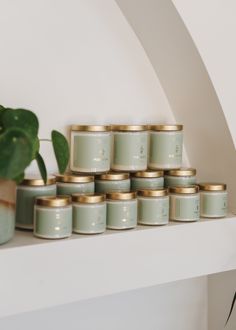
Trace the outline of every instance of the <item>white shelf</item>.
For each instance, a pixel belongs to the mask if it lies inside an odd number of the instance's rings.
[[[105,234],[93,236],[84,236],[74,235],[69,239],[53,241],[43,240],[32,237],[32,233],[26,232],[17,232],[15,238],[9,243],[0,247],[0,317],[82,300],[155,285],[204,275],[236,269],[236,216],[230,216],[224,219],[212,220],[202,220],[196,223],[172,223],[167,226],[159,227],[139,227],[134,230],[119,232],[109,231]]]

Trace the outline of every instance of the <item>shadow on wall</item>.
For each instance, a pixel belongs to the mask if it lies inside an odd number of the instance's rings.
[[[236,204],[232,197],[236,194],[236,155],[233,143],[221,106],[203,62],[193,41],[180,16],[171,1],[161,0],[149,0],[147,5],[147,0],[116,0],[116,1],[140,40],[153,66],[165,92],[177,121],[184,124],[185,144],[188,157],[192,166],[197,168],[199,181],[220,181],[227,182],[230,194],[229,199],[230,210],[236,213]]]

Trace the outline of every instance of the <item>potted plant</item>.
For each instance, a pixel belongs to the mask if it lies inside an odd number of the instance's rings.
[[[15,192],[16,184],[21,182],[24,178],[24,172],[33,160],[36,160],[42,179],[47,182],[47,172],[45,164],[40,152],[40,140],[38,136],[39,124],[37,116],[31,111],[23,109],[13,109],[0,106],[0,245],[11,239],[14,233],[15,221]],[[53,130],[51,133],[51,139],[58,167],[59,173],[64,173],[67,167],[69,159],[69,148],[67,140],[60,132]]]

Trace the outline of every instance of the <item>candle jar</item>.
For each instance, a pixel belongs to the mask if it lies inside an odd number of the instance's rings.
[[[163,225],[168,224],[169,218],[169,198],[167,189],[158,189],[154,190],[138,190],[138,223],[145,225]]]
[[[175,187],[169,187],[170,199],[170,220],[176,221],[187,222],[195,221],[199,220],[200,216],[200,204],[199,187],[195,185],[191,186]]]
[[[95,187],[94,181],[94,177],[92,176],[82,176],[70,174],[65,174],[63,175],[58,175],[56,176],[57,184],[57,194],[60,195],[71,195],[74,193],[86,194],[90,193],[94,193]]]
[[[182,163],[182,156],[183,134],[183,125],[150,125],[150,147],[149,160],[148,167],[152,169],[173,169],[180,168]]]
[[[145,171],[141,171],[134,173],[132,177],[131,178],[131,190],[154,189],[163,188],[164,182],[164,176],[163,178],[164,172],[162,171],[153,171],[147,170]]]
[[[34,235],[37,237],[49,239],[58,239],[65,238],[71,236],[72,232],[72,212],[71,197],[67,196],[47,196],[43,197],[38,197],[35,204],[34,225]]]
[[[110,167],[110,151],[111,139],[110,126],[96,126],[78,125],[80,126],[73,125],[71,128],[71,158],[70,167],[73,172],[90,173],[100,173],[109,171]]]
[[[118,171],[130,171],[128,172],[145,170],[147,167],[147,154],[148,136],[147,127],[143,125],[112,125],[113,147],[113,152],[111,169]]]
[[[195,185],[196,183],[196,169],[190,168],[181,168],[179,169],[171,170],[167,171],[164,177],[165,187],[185,186],[188,185]]]
[[[137,226],[137,200],[135,192],[115,192],[106,194],[107,198],[107,228],[112,229],[116,229],[120,230],[133,228]]]
[[[105,195],[97,195],[99,194],[91,195],[84,195],[72,194],[73,208],[73,232],[83,234],[94,234],[103,233],[106,228],[106,208]]]
[[[25,178],[21,184],[17,186],[16,199],[16,228],[33,230],[34,208],[35,198],[42,196],[56,196],[56,178],[52,177],[48,178],[46,185],[43,180],[38,178],[31,178],[27,177],[29,178]]]
[[[101,193],[106,193],[118,191],[119,192],[125,192],[130,190],[130,182],[129,173],[106,173],[108,174],[103,174],[99,176],[95,180],[95,188],[96,192]]]
[[[227,214],[227,197],[226,184],[218,183],[201,183],[200,185],[199,183],[200,191],[200,206],[201,204],[200,213],[201,217],[212,218],[218,218],[225,217]]]

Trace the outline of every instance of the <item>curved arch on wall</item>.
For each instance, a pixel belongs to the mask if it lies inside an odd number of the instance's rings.
[[[171,1],[161,0],[115,0],[119,6],[140,40],[153,66],[165,92],[173,112],[177,121],[184,124],[185,144],[190,164],[198,169],[198,177],[200,180],[223,181],[228,184],[230,195],[230,208],[236,212],[236,204],[232,198],[236,193],[236,176],[235,172],[236,164],[236,155],[233,141],[217,96],[204,64],[194,43],[190,35],[176,9]]]

